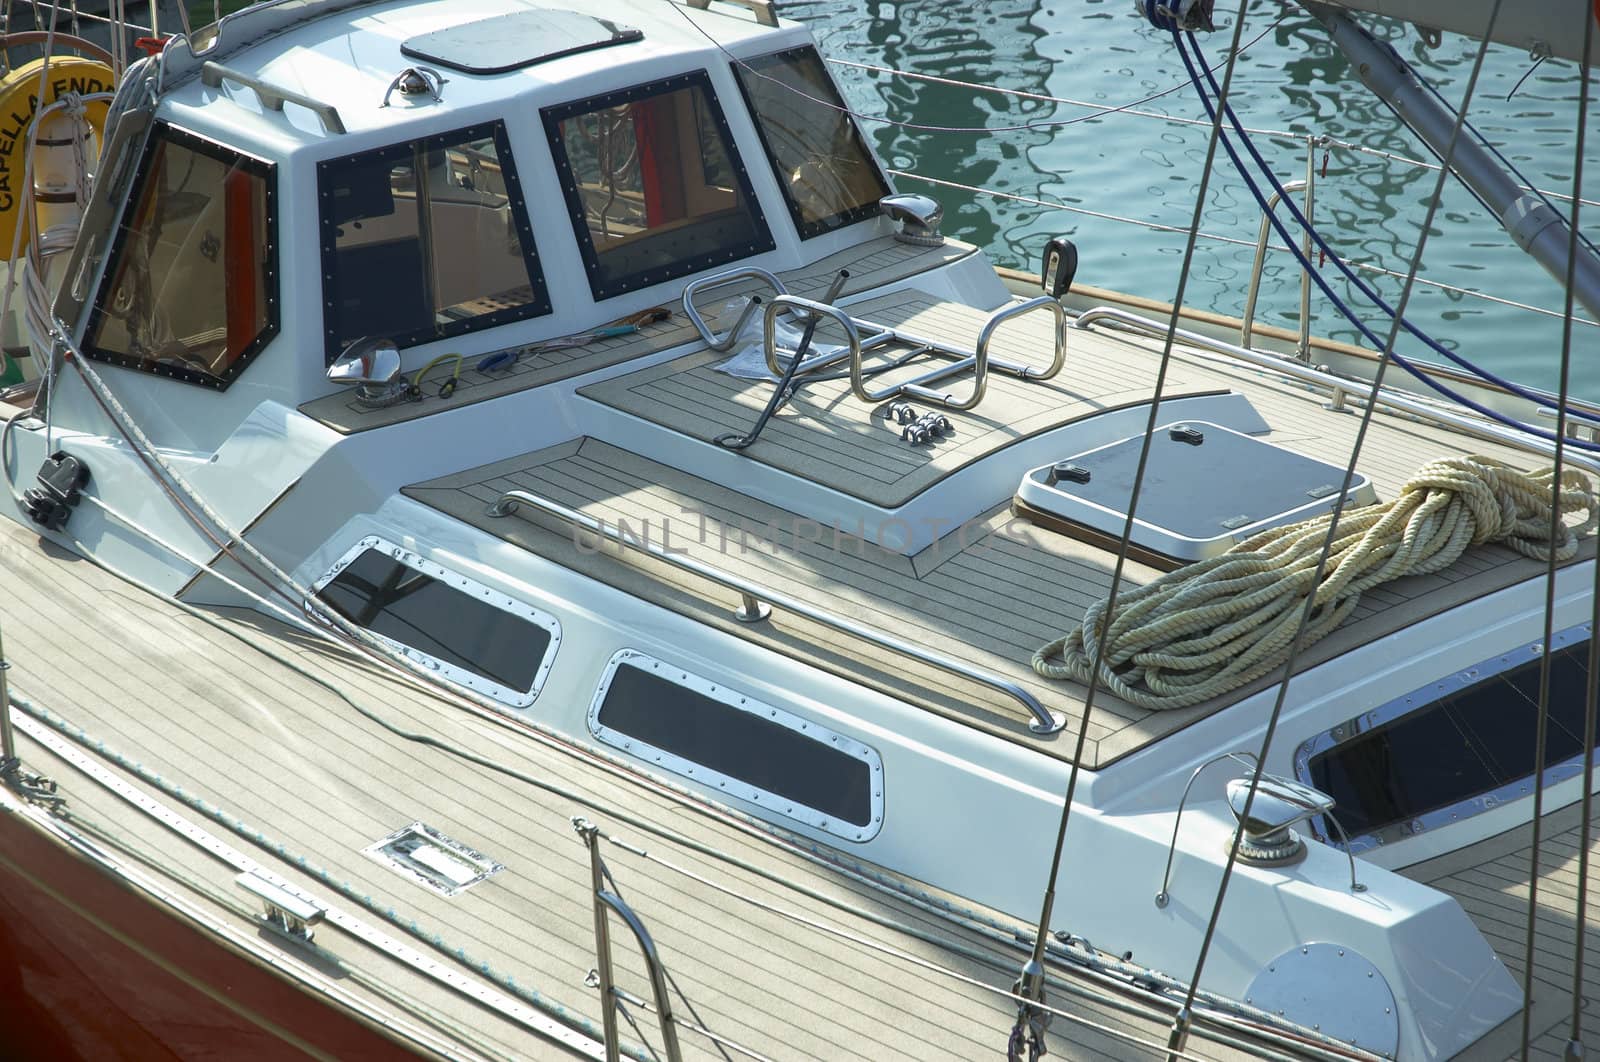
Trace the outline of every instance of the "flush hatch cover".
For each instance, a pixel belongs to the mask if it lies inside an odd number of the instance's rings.
[[[1261,531],[1329,513],[1338,500],[1345,470],[1210,422],[1181,420],[1156,428],[1138,503],[1131,545],[1134,558],[1165,569],[1215,556]],[[1136,435],[1028,471],[1016,495],[1016,511],[1039,524],[1102,545],[1116,545],[1123,531],[1143,437]],[[1346,508],[1372,504],[1377,497],[1368,478],[1356,473]]]
[[[576,11],[542,9],[522,11],[476,20],[407,39],[400,47],[403,55],[465,73],[487,75],[503,73],[584,52],[639,40],[644,36],[638,29]]]
[[[453,897],[503,869],[501,864],[420,822],[414,822],[363,849],[363,854],[441,895]]]

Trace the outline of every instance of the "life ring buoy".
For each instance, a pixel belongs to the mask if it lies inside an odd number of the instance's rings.
[[[46,61],[37,59],[16,68],[0,80],[0,260],[9,259],[18,225],[26,223],[24,207],[30,199],[22,185],[26,169],[29,134],[39,109],[71,93],[86,95],[114,92],[115,80],[111,67],[97,60],[75,56],[51,57],[43,86],[39,80]],[[97,157],[109,108],[108,100],[89,101],[81,118],[61,112],[46,117],[35,134],[33,198],[39,204],[41,228],[75,219],[78,158],[92,163]],[[81,152],[74,144],[84,140]],[[71,217],[62,217],[62,206]]]

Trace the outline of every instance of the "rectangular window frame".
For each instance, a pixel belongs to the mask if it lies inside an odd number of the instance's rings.
[[[825,218],[809,221],[804,218],[799,205],[792,195],[760,116],[743,77],[747,68],[753,77],[759,74],[748,65],[754,62],[786,58],[808,52],[814,54],[826,66],[815,46],[808,44],[735,61],[731,66],[733,76],[792,220],[802,242],[879,216],[881,211],[876,201],[838,212]],[[883,195],[892,194],[894,190],[853,115],[847,114],[856,139],[878,178]],[[846,106],[834,85],[837,104],[841,107]]]
[[[356,542],[310,587],[314,597],[357,559],[369,550],[380,552],[400,563],[470,597],[548,631],[549,639],[529,690],[516,689],[433,656],[366,627],[360,628],[401,654],[450,681],[515,708],[527,708],[535,702],[551,670],[561,643],[562,627],[557,617],[425,558],[414,552],[376,535],[368,535]],[[306,613],[321,623],[331,625],[325,613],[332,608],[320,600],[308,599],[304,603]]]
[[[567,201],[569,218],[595,301],[599,302],[774,250],[776,243],[707,71],[694,71],[542,109],[541,114],[559,181]],[[693,87],[701,88],[739,184],[739,189],[757,229],[756,240],[748,245],[722,249],[716,254],[680,261],[660,270],[637,271],[604,283],[600,282],[600,260],[588,228],[584,206],[560,131],[561,122],[578,115],[624,105],[649,97]]]
[[[603,743],[690,780],[754,804],[773,813],[849,841],[863,843],[872,839],[882,828],[885,801],[883,768],[880,754],[874,748],[820,724],[629,647],[614,653],[602,674],[586,718],[589,731]],[[703,697],[799,733],[806,738],[867,765],[870,821],[863,825],[834,818],[793,798],[770,792],[602,724],[598,717],[617,670],[625,665],[646,671]]]
[[[448,148],[464,141],[493,137],[533,296],[526,304],[503,308],[448,324],[381,337],[392,340],[400,349],[444,340],[498,326],[548,315],[552,310],[505,121],[496,119],[474,125],[449,130],[317,162],[317,173],[323,304],[323,325],[326,364],[331,365],[344,349],[336,325],[335,308],[338,304],[337,225],[327,204],[330,194],[324,186],[324,177],[338,168],[409,157],[419,144],[425,150]]]
[[[1407,716],[1431,710],[1442,698],[1462,691],[1511,670],[1539,660],[1544,651],[1543,639],[1532,641],[1437,679],[1336,725],[1300,743],[1294,755],[1294,769],[1298,780],[1313,786],[1311,760]],[[1533,793],[1534,775],[1530,775],[1401,821],[1349,837],[1349,851],[1359,854],[1476,816]],[[1574,755],[1544,768],[1545,787],[1583,774],[1583,750]],[[1586,641],[1591,635],[1590,625],[1584,622],[1553,633],[1550,651],[1561,650]],[[1340,835],[1320,814],[1310,821],[1318,839],[1337,844]]]
[[[279,266],[280,228],[277,195],[277,164],[163,120],[155,120],[146,136],[127,199],[123,203],[83,336],[83,352],[90,359],[123,368],[212,389],[221,392],[226,391],[280,331]],[[264,270],[267,323],[252,341],[220,375],[163,363],[154,363],[90,345],[89,337],[97,335],[130,232],[128,212],[135,209],[143,192],[158,145],[163,140],[228,165],[238,164],[243,171],[263,180],[268,244]]]

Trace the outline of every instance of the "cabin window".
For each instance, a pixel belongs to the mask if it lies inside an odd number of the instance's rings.
[[[385,337],[403,348],[549,313],[550,306],[504,124],[495,122],[319,163],[326,356],[330,364],[351,341],[368,336]]]
[[[878,215],[878,201],[891,191],[816,50],[808,46],[736,63],[735,73],[801,238],[806,239]]]
[[[1483,812],[1533,792],[1542,645],[1535,642],[1460,671],[1335,727],[1303,744],[1295,757],[1298,776],[1337,799],[1335,813],[1357,851],[1397,840]],[[1581,771],[1589,631],[1587,624],[1562,631],[1552,640],[1545,776],[1547,785]]]
[[[806,824],[855,842],[874,837],[882,823],[883,779],[881,760],[874,749],[804,718],[715,683],[629,648],[615,655],[605,671],[589,714],[589,728],[598,738],[645,761]]]
[[[275,166],[164,123],[157,123],[146,145],[130,199],[111,247],[110,260],[88,326],[84,352],[96,360],[222,390],[228,386],[278,331],[278,282],[276,256]]]
[[[562,634],[557,618],[373,535],[362,539],[313,586],[317,607],[325,607],[383,639],[396,649],[448,679],[514,707],[525,707],[534,701],[551,667]]]
[[[542,113],[595,299],[607,298],[773,249],[774,244],[719,105],[704,71],[548,109]]]

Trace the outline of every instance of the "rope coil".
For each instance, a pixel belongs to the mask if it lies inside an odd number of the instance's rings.
[[[1308,646],[1332,631],[1355,609],[1364,591],[1402,576],[1430,574],[1449,568],[1469,546],[1499,543],[1533,559],[1564,561],[1576,556],[1579,539],[1600,524],[1600,499],[1586,474],[1567,468],[1555,492],[1553,469],[1525,474],[1490,457],[1474,456],[1433,460],[1413,474],[1394,501],[1351,510],[1341,517],[1322,581],[1312,588],[1331,514],[1262,532],[1217,557],[1195,563],[1121,595],[1098,670],[1103,687],[1129,703],[1149,709],[1174,709],[1198,704],[1251,682],[1283,664],[1310,591],[1316,600],[1302,643]],[[1079,627],[1036,651],[1032,668],[1046,678],[1088,682],[1106,618],[1104,599],[1088,608]],[[1552,496],[1563,514],[1584,513],[1577,525],[1562,523],[1559,539],[1550,542]]]

